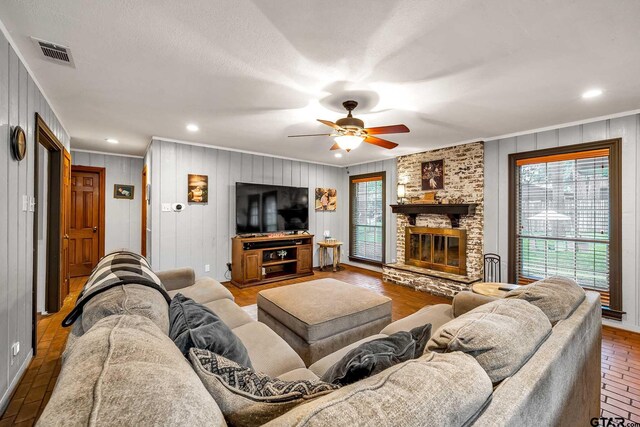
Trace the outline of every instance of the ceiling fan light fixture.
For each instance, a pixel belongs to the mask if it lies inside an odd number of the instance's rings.
[[[337,144],[343,149],[347,151],[347,152],[356,148],[360,145],[365,138],[364,136],[352,135],[341,135],[334,138]]]

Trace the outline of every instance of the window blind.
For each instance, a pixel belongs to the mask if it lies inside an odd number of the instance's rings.
[[[588,151],[517,160],[516,269],[518,283],[524,283],[555,275],[570,277],[576,280],[581,286],[608,294],[610,283],[610,198],[609,149]]]
[[[350,211],[351,227],[350,257],[381,263],[383,262],[383,249],[384,199],[383,189],[384,183],[383,176],[352,177],[350,190],[351,196],[351,207]]]

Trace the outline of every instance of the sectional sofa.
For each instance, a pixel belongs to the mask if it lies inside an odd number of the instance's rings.
[[[599,416],[601,319],[599,294],[587,291],[586,297],[568,317],[557,322],[544,338],[531,347],[525,363],[496,385],[474,358],[461,352],[429,353],[299,406],[268,423],[275,426],[306,425],[396,425],[400,426],[443,425],[495,426],[500,425],[588,425],[590,418]],[[63,357],[63,366],[53,394],[38,423],[42,426],[81,425],[226,425],[222,413],[188,362],[169,338],[168,304],[157,292],[140,284],[113,288],[90,301],[85,307],[82,317],[73,326]],[[392,323],[376,334],[327,356],[308,367],[286,342],[265,325],[255,321],[235,303],[232,294],[221,284],[209,278],[196,279],[191,268],[158,273],[170,296],[181,293],[211,308],[232,330],[246,346],[255,370],[286,380],[317,379],[334,363],[359,343],[430,322],[435,331],[472,312],[461,314],[486,301],[466,295],[453,304],[428,306],[408,317]],[[524,346],[514,336],[513,345]]]

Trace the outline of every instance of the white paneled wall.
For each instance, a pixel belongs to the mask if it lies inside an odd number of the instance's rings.
[[[349,177],[357,175],[378,172],[386,172],[386,206],[385,229],[385,258],[384,262],[389,263],[396,262],[397,226],[396,215],[392,213],[389,205],[397,203],[397,162],[395,158],[387,160],[367,163],[346,167],[344,181],[345,192],[343,200],[346,205],[342,218],[342,224],[345,246],[343,251],[348,257],[349,247],[349,216],[348,207]]]
[[[492,141],[485,142],[485,252],[496,252],[502,256],[503,277],[507,277],[506,272],[508,252],[508,155],[512,153],[590,142],[614,138],[622,138],[622,277],[623,310],[627,312],[623,321],[624,326],[640,331],[640,290],[638,284],[640,277],[640,264],[638,260],[640,252],[640,174],[636,171],[640,166],[640,114],[612,119],[597,121],[585,124]]]
[[[141,246],[141,200],[142,196],[141,177],[143,165],[143,158],[138,158],[95,153],[72,151],[72,164],[77,165],[99,167],[105,168],[106,179],[105,190],[105,253],[120,249],[127,249],[139,254]],[[134,186],[134,200],[114,199],[113,194],[115,184],[129,184]]]
[[[321,239],[324,230],[330,230],[337,238],[345,240],[344,229],[341,219],[346,211],[348,204],[343,168],[223,150],[154,139],[145,160],[150,164],[151,202],[149,208],[151,212],[149,254],[154,269],[161,270],[184,266],[194,267],[197,276],[207,275],[219,280],[225,280],[226,265],[231,259],[230,239],[235,235],[235,182],[247,182],[308,187],[310,199],[309,231]],[[161,203],[187,202],[187,174],[208,175],[209,203],[205,205],[191,204],[182,212],[162,212]],[[336,188],[338,192],[338,212],[314,212],[313,207],[313,195],[316,187],[327,187]],[[210,265],[210,272],[205,272],[206,264]],[[317,264],[317,248],[314,262]]]
[[[2,412],[22,369],[26,367],[31,352],[33,264],[33,236],[34,212],[22,212],[22,196],[34,197],[34,140],[35,112],[39,113],[50,128],[68,150],[69,138],[26,69],[4,36],[0,34],[0,257],[0,412]],[[25,131],[27,138],[27,155],[21,163],[14,160],[9,151],[9,139],[11,128],[19,124]],[[11,344],[20,342],[20,352],[15,358],[10,355]]]

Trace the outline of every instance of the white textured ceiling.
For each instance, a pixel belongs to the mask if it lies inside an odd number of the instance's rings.
[[[9,0],[0,2],[0,17],[71,135],[73,148],[142,155],[152,135],[333,164],[351,164],[477,139],[590,118],[640,108],[640,0],[522,1],[463,1],[279,0],[275,1],[147,0],[110,1],[88,0]],[[412,133],[388,136],[401,146],[389,151],[366,144],[337,160],[328,149],[333,142],[327,137],[287,139],[287,134],[328,132],[315,118],[334,120],[344,116],[341,102],[352,97],[362,104],[355,112],[369,126],[405,123]],[[71,47],[76,69],[41,60],[29,35]],[[603,87],[604,96],[586,101],[579,97],[584,89]],[[201,130],[193,135],[184,129],[187,122],[197,122]],[[107,136],[120,139],[118,146],[105,143]]]

